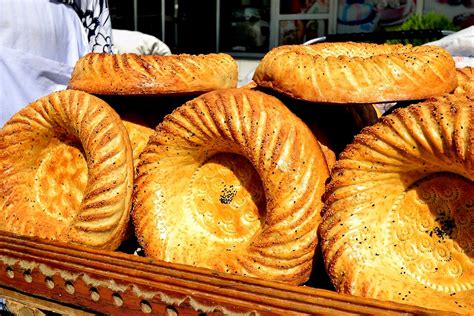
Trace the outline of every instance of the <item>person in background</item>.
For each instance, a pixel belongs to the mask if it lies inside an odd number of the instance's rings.
[[[170,48],[163,42],[156,37],[151,35],[136,31],[125,30],[117,29],[112,29],[112,33],[114,41],[114,49],[115,53],[119,54],[126,53],[133,53],[141,55],[171,55]]]
[[[78,59],[89,52],[113,53],[111,24],[107,0],[2,0],[2,13],[0,17],[0,128],[5,124],[7,120],[22,108],[30,103],[52,92],[66,88],[73,68]]]

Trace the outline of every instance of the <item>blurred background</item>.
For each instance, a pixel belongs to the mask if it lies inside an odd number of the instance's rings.
[[[273,47],[286,44],[299,44],[328,34],[359,33],[400,30],[438,29],[458,31],[474,24],[474,0],[202,0],[198,1],[186,0],[113,0],[109,2],[113,29],[128,30],[153,36],[154,40],[144,41],[141,34],[141,46],[156,45],[156,38],[166,45],[172,54],[187,53],[195,54],[202,53],[225,52],[236,58],[239,68],[239,86],[249,82],[259,59]],[[117,52],[131,50],[119,48],[127,45],[135,52],[130,46],[133,40],[131,35],[122,36],[123,31],[114,31],[114,44]],[[144,50],[153,51],[149,46]],[[424,41],[437,40],[433,38]]]
[[[259,58],[272,47],[284,44],[302,43],[310,39],[328,34],[369,32],[398,29],[402,27],[412,29],[435,27],[446,29],[458,30],[474,24],[474,0],[250,0],[114,0],[109,2],[113,28],[138,31],[155,36],[166,44],[173,53],[197,53],[226,52],[236,57]]]

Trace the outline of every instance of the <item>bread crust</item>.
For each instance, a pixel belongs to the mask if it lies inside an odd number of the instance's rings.
[[[0,131],[0,228],[17,234],[81,244],[91,247],[113,250],[118,247],[124,236],[129,220],[133,182],[132,152],[126,129],[113,109],[101,100],[84,92],[70,90],[53,93],[30,104],[13,116]]]
[[[456,70],[458,82],[458,86],[455,90],[454,93],[465,94],[474,95],[474,67],[465,67],[461,68],[457,68]]]
[[[150,136],[154,134],[154,130],[142,124],[125,119],[121,119],[127,131],[129,137],[132,150],[134,167],[138,166],[139,162],[139,156],[147,144]]]
[[[94,94],[111,95],[177,95],[196,94],[218,89],[237,87],[237,64],[230,55],[224,54],[190,55],[186,54],[163,56],[150,55],[89,53],[77,61],[67,88],[79,90]]]
[[[332,177],[324,196],[323,222],[320,226],[321,245],[327,271],[338,291],[355,295],[394,301],[460,313],[470,313],[474,308],[474,261],[473,208],[474,184],[474,98],[470,95],[447,94],[427,101],[396,110],[383,118],[373,126],[365,128],[341,154],[332,172]]]
[[[451,92],[457,87],[457,81],[454,60],[448,52],[440,47],[430,46],[421,46],[377,44],[357,43],[348,42],[344,43],[322,43],[311,45],[289,45],[277,47],[266,54],[256,69],[253,80],[260,86],[272,89],[294,98],[315,102],[342,103],[362,103],[385,102],[408,100],[418,100],[440,95]]]
[[[317,227],[320,221],[321,197],[328,174],[327,166],[321,149],[308,127],[277,99],[261,92],[244,89],[230,89],[210,92],[188,102],[174,111],[159,126],[141,155],[137,178],[135,182],[133,217],[137,236],[147,255],[161,260],[198,266],[223,272],[234,273],[295,284],[300,284],[308,280],[311,271],[314,252],[317,245]]]

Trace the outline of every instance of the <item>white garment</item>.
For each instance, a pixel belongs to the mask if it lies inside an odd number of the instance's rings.
[[[88,44],[84,28],[79,18],[73,9],[69,5],[53,2],[49,0],[1,0],[2,12],[0,19],[0,46],[24,51],[28,51],[32,54],[53,60],[63,63],[70,64],[74,63],[81,54],[88,50]]]
[[[76,61],[90,50],[88,40],[82,24],[76,12],[68,5],[48,0],[1,0],[2,13],[0,17],[0,128],[14,114],[30,103],[52,92],[66,88],[71,73]]]
[[[468,66],[474,67],[474,25],[444,37],[442,39],[432,42],[431,42],[426,45],[434,45],[442,47],[448,51],[453,57],[456,63],[456,68],[462,68]]]
[[[1,47],[0,58],[0,128],[12,116],[22,108],[32,102],[52,92],[65,89],[70,78],[73,66],[69,64],[63,63],[26,52],[5,47]]]

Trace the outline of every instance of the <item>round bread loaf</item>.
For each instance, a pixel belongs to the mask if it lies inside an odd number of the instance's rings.
[[[84,92],[69,90],[54,93],[28,105],[12,117],[0,131],[0,228],[18,234],[81,244],[91,247],[107,249],[116,249],[124,236],[128,224],[133,186],[133,176],[132,153],[127,132],[116,112],[103,101]]]
[[[94,94],[111,95],[174,95],[197,94],[217,89],[232,88],[237,86],[237,64],[230,55],[224,54],[190,55],[186,54],[163,56],[127,54],[111,54],[89,53],[80,59],[75,65],[68,88],[80,90]]]
[[[277,99],[261,92],[244,89],[230,89],[210,92],[186,103],[171,114],[160,124],[141,155],[137,178],[135,182],[133,216],[137,237],[147,256],[167,261],[209,268],[214,270],[298,284],[305,282],[309,277],[317,241],[317,228],[320,222],[321,199],[328,174],[328,169],[320,147],[308,127]]]
[[[332,172],[332,178],[324,196],[325,206],[320,231],[322,250],[327,270],[337,290],[341,292],[456,312],[465,313],[474,311],[474,143],[474,100],[472,96],[450,94],[396,110],[371,127],[365,128],[341,154]]]
[[[400,45],[356,43],[322,43],[311,45],[289,45],[277,47],[266,54],[256,69],[253,79],[259,86],[270,88],[293,98],[316,102],[343,103],[366,103],[424,99],[453,91],[457,85],[455,64],[450,54],[442,48],[433,46],[419,46],[415,47]]]

